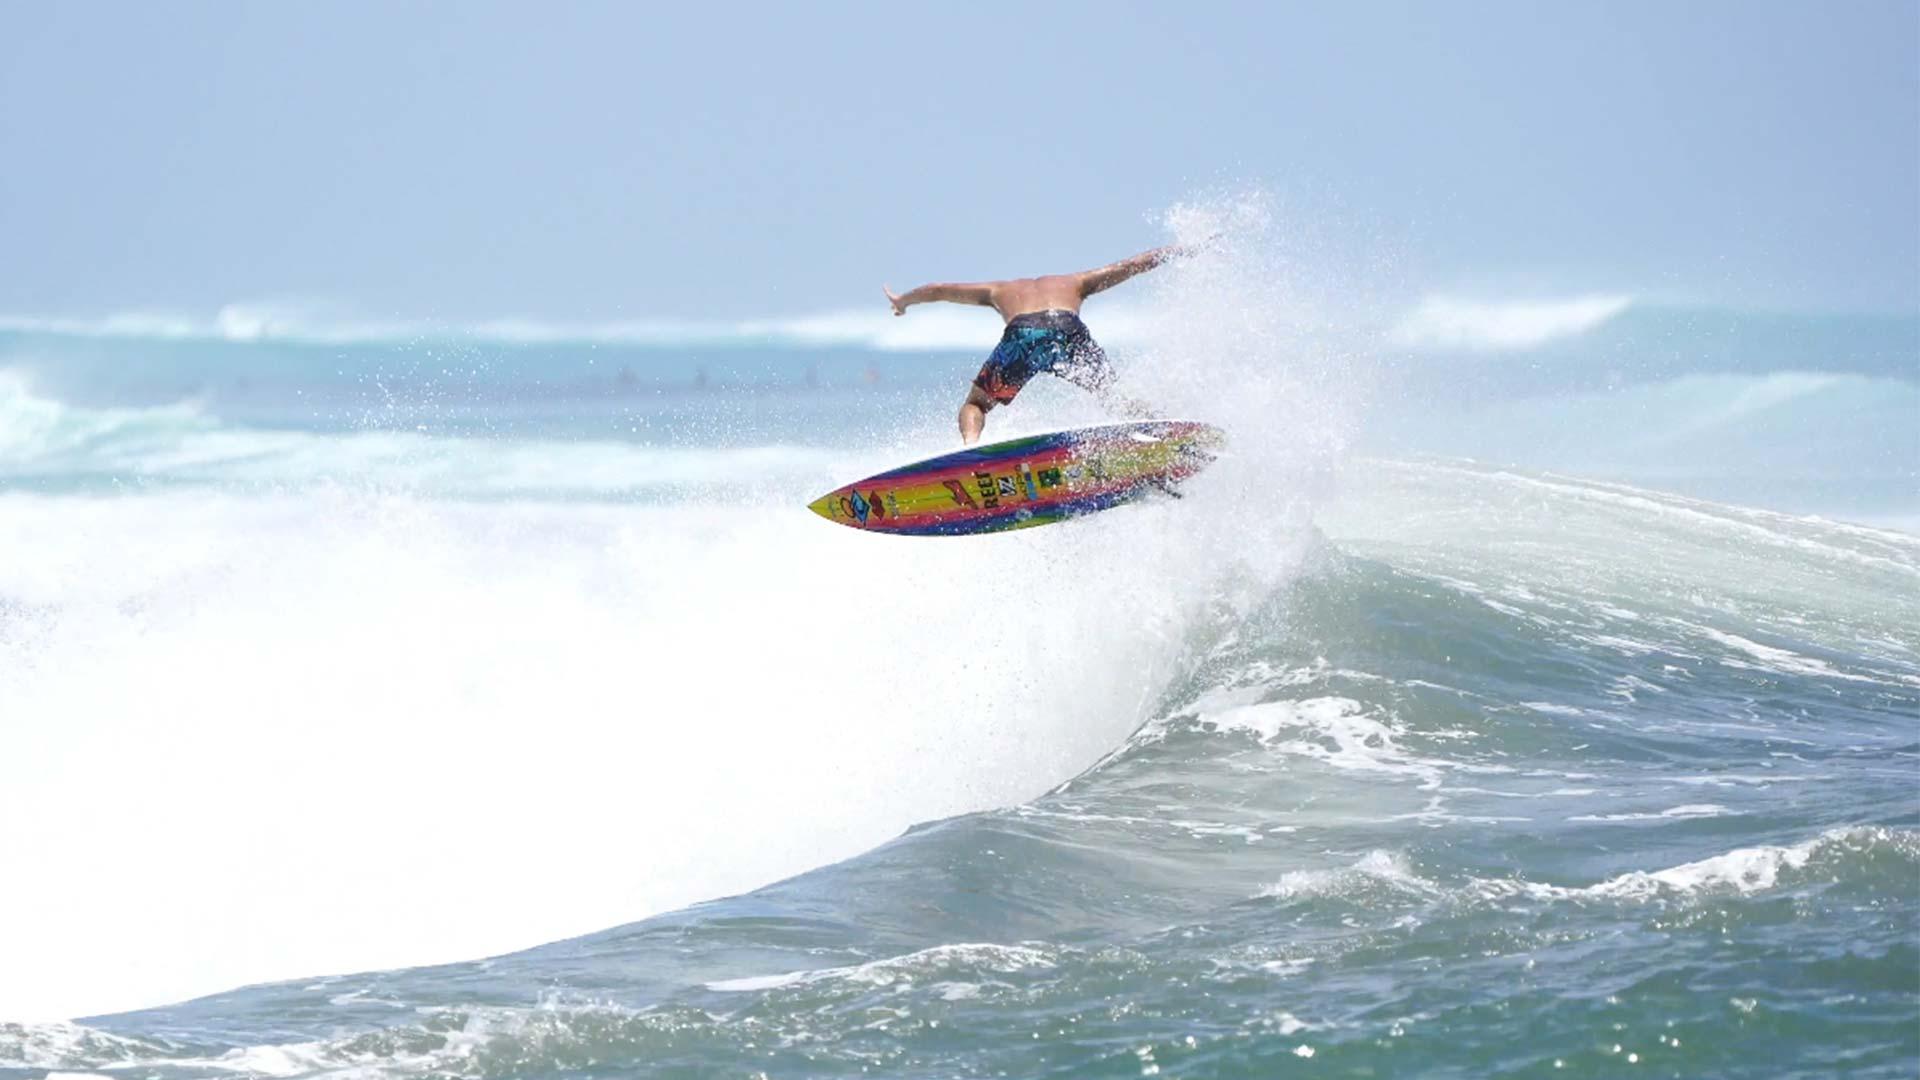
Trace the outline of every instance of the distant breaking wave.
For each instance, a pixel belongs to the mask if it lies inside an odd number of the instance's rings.
[[[509,317],[469,323],[411,319],[359,319],[307,304],[228,304],[209,318],[165,311],[131,311],[94,319],[0,315],[0,332],[99,338],[348,344],[420,341],[468,341],[515,345],[567,344],[852,347],[886,352],[977,350],[996,330],[996,320],[988,311],[947,306],[918,309],[908,318],[896,318],[877,303],[869,310],[841,309],[806,315],[735,320],[648,319],[572,322]],[[1592,296],[1545,302],[1489,303],[1434,296],[1424,299],[1394,325],[1388,339],[1401,346],[1498,350],[1521,349],[1590,331],[1628,308],[1630,300],[1623,296]],[[1144,337],[1145,315],[1136,306],[1104,303],[1097,312],[1099,337],[1111,343],[1127,344]]]
[[[1554,340],[1584,334],[1627,310],[1632,299],[1618,295],[1592,295],[1559,300],[1523,302],[1482,302],[1444,296],[1428,296],[1399,322],[1391,335],[1397,343],[1408,346],[1477,350],[1504,350],[1532,348]]]
[[[883,351],[935,351],[977,348],[996,331],[996,319],[985,311],[950,308],[916,311],[911,319],[894,318],[879,304],[876,311],[840,310],[801,316],[737,320],[636,319],[601,322],[559,322],[520,318],[502,318],[464,324],[433,320],[366,320],[340,317],[302,306],[227,305],[208,318],[170,312],[134,311],[94,319],[0,315],[0,332],[92,338],[332,344],[373,344],[419,341],[465,341],[511,345],[573,344],[852,347]],[[1103,321],[1123,334],[1133,320],[1110,310]]]
[[[643,500],[695,490],[724,495],[780,483],[808,488],[850,466],[845,452],[784,442],[712,447],[673,447],[603,438],[509,439],[373,429],[329,433],[227,423],[196,399],[146,407],[81,407],[40,395],[19,374],[0,369],[0,486],[57,491],[119,491],[132,484],[151,490],[182,487],[287,493],[341,485],[458,499]]]
[[[889,353],[977,351],[992,344],[999,322],[988,310],[935,304],[895,318],[878,301],[870,307],[735,320],[650,318],[597,321],[563,321],[510,317],[464,322],[430,319],[366,319],[330,306],[299,302],[231,303],[207,317],[168,311],[136,310],[96,318],[0,314],[0,333],[86,339],[337,345],[448,343],[503,346],[581,346],[844,349]],[[1920,347],[1920,322],[1912,314],[1844,315],[1751,312],[1709,307],[1648,306],[1625,294],[1594,294],[1539,300],[1483,300],[1431,293],[1402,311],[1355,312],[1352,320],[1389,352],[1476,354],[1499,357],[1591,347],[1608,351],[1608,367],[1655,360],[1667,354],[1717,359],[1712,367],[1860,371],[1901,376],[1910,372]],[[1155,324],[1165,319],[1164,305],[1126,299],[1100,303],[1088,317],[1101,341],[1125,349],[1156,344]]]

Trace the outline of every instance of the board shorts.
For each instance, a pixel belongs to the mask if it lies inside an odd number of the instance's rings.
[[[972,383],[996,404],[1009,404],[1032,377],[1041,372],[1049,373],[1096,393],[1104,392],[1113,383],[1113,373],[1105,354],[1076,313],[1061,309],[1017,315],[1008,322],[1003,337]]]

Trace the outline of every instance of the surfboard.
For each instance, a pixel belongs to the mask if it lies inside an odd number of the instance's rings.
[[[1067,430],[972,447],[909,464],[835,489],[810,502],[809,508],[827,520],[868,532],[921,536],[990,533],[1049,524],[1122,505],[1158,491],[1177,494],[1173,486],[1209,465],[1225,442],[1222,430],[1196,421],[1152,420]]]

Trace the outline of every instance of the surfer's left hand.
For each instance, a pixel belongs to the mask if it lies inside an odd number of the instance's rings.
[[[893,310],[895,316],[903,316],[906,310],[906,306],[899,297],[891,291],[890,287],[883,284],[883,292],[886,296]]]

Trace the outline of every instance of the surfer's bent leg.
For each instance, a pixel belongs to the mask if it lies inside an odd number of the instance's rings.
[[[1114,373],[1104,352],[1076,314],[1061,309],[1017,315],[1009,322],[1000,342],[975,379],[967,399],[960,411],[958,421],[964,443],[971,446],[979,437],[984,426],[985,414],[997,405],[1010,404],[1027,382],[1040,371],[1047,371],[1093,393],[1109,409],[1142,418],[1152,414],[1144,404],[1120,396],[1113,391]]]
[[[1063,330],[1059,344],[1053,351],[1049,372],[1096,395],[1105,402],[1116,377],[1104,351],[1092,337],[1090,332],[1077,317],[1068,317],[1072,320]]]
[[[1070,327],[1066,328],[1064,346],[1059,358],[1049,369],[1051,373],[1090,392],[1109,410],[1137,418],[1147,418],[1154,414],[1151,408],[1144,403],[1120,394],[1115,388],[1116,376],[1105,352],[1093,338],[1083,323],[1074,318]]]
[[[971,445],[979,438],[984,425],[985,414],[995,406],[1011,403],[1018,393],[1041,367],[1035,362],[1041,344],[1049,338],[1049,332],[1032,324],[1031,317],[1023,315],[1010,320],[1000,342],[977,375],[957,418],[964,444]]]
[[[976,385],[970,391],[959,412],[958,423],[964,445],[971,445],[978,441],[984,425],[985,415],[996,403],[993,398],[983,391]]]

